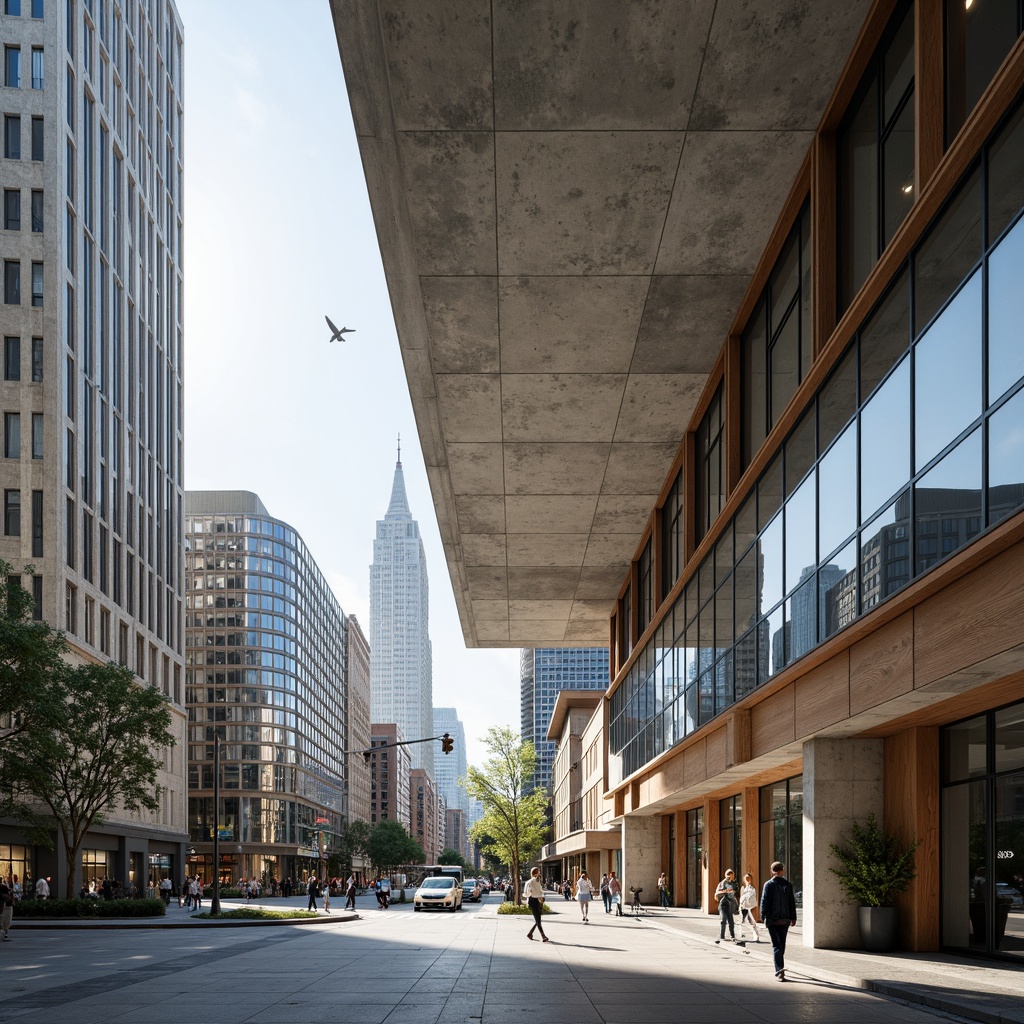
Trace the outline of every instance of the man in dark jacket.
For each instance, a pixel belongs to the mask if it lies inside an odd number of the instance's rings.
[[[760,913],[762,921],[766,924],[773,947],[773,957],[776,979],[781,982],[785,982],[785,971],[784,956],[789,926],[796,926],[796,905],[793,887],[784,876],[785,866],[782,862],[776,861],[771,866],[772,877],[764,884],[760,902]]]

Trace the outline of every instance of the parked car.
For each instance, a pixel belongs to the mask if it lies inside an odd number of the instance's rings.
[[[1012,907],[1020,907],[1024,906],[1024,898],[1020,892],[1008,883],[1004,882],[996,882],[997,897],[999,901]]]
[[[463,888],[455,877],[448,876],[434,876],[424,878],[421,885],[417,889],[414,896],[414,912],[423,909],[446,909],[454,912],[462,909],[463,899]]]
[[[464,881],[462,887],[464,900],[468,900],[471,902],[479,902],[483,894],[483,891],[477,879],[473,878],[469,878]]]

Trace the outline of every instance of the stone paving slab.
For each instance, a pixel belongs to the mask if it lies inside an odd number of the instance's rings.
[[[984,995],[993,972],[1012,993],[1021,974],[935,960],[890,965],[890,975],[858,978],[857,971],[875,962],[846,954],[790,948],[788,959],[793,980],[781,985],[774,980],[768,947],[750,952],[712,944],[717,922],[700,917],[688,924],[682,915],[639,921],[609,918],[583,926],[575,906],[544,919],[551,943],[526,941],[527,918],[496,916],[497,902],[456,915],[414,915],[409,907],[317,927],[237,930],[17,929],[0,949],[0,1020],[26,1024],[180,1024],[331,1024],[669,1024],[806,1024],[825,1020],[831,1024],[934,1024],[940,1018],[926,1005],[886,998],[866,985],[942,981],[947,965],[957,986],[976,985],[974,996]],[[1020,997],[998,1008],[998,1024],[1024,1024]],[[850,984],[810,976],[817,968],[848,976]],[[839,959],[804,964],[803,953],[828,953]]]

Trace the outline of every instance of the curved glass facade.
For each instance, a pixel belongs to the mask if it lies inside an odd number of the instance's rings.
[[[190,511],[187,522],[186,672],[189,713],[189,830],[194,844],[211,840],[215,821],[230,857],[221,868],[225,878],[302,875],[323,831],[328,845],[346,813],[344,744],[346,708],[345,615],[298,534],[291,527],[266,515],[200,514]],[[215,732],[221,736],[221,809],[215,817],[212,792]],[[193,506],[207,504],[202,494],[188,497]],[[234,859],[241,845],[241,862]]]
[[[771,677],[1024,505],[1024,299],[1019,279],[1024,257],[1024,118],[1019,108],[986,147],[901,269],[734,516],[720,529],[714,548],[699,565],[688,567],[689,581],[610,699],[610,784],[616,784],[738,702]]]

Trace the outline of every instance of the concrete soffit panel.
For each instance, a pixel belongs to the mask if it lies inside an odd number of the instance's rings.
[[[584,0],[329,0],[406,373],[445,553],[467,646],[604,646],[615,597],[707,378],[870,3],[807,4],[805,0],[682,0],[672,3],[593,4]]]

